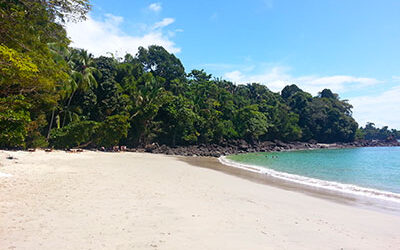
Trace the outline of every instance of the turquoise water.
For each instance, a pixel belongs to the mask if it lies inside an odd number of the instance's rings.
[[[354,185],[361,187],[375,189],[400,194],[400,147],[378,147],[374,148],[327,149],[294,151],[288,152],[260,153],[252,153],[228,156],[226,159],[248,165],[254,165],[286,173],[308,177],[321,180]]]

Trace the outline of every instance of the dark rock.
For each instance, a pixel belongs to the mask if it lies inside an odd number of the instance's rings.
[[[147,152],[152,152],[158,148],[159,147],[157,143],[154,143],[146,145],[144,149],[146,153]]]

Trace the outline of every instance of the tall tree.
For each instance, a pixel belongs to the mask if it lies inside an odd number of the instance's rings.
[[[70,107],[72,99],[76,91],[87,92],[89,89],[97,87],[97,82],[95,76],[100,74],[99,70],[95,67],[93,55],[82,49],[72,49],[70,57],[68,63],[71,68],[71,76],[72,80],[75,84],[76,88],[72,90],[71,94],[68,99],[65,109],[64,113],[63,126],[65,125],[67,114],[71,115]],[[72,120],[70,116],[70,121]]]
[[[170,87],[174,80],[185,80],[185,70],[181,62],[175,55],[171,54],[161,46],[152,45],[148,47],[148,49],[141,47],[140,46],[137,55],[137,59],[143,66],[145,71],[150,72],[154,75],[161,77],[165,79],[165,87],[168,91]]]
[[[28,142],[28,146],[37,144],[34,142],[42,139],[41,132],[46,126],[46,116],[55,105],[59,96],[56,93],[58,87],[68,80],[68,68],[63,64],[56,61],[48,46],[49,43],[56,43],[65,48],[69,42],[65,30],[59,22],[64,20],[61,16],[75,16],[75,20],[82,18],[88,10],[89,6],[86,0],[65,0],[55,1],[33,0],[2,0],[0,4],[0,64],[3,68],[0,72],[0,98],[21,95],[29,105],[25,107],[30,116],[30,122],[28,126],[28,131],[24,140]]]

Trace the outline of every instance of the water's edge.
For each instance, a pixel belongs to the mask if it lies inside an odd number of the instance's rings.
[[[339,183],[340,182],[329,181],[313,178],[282,172],[260,166],[240,163],[226,158],[224,155],[218,158],[220,163],[228,166],[242,169],[248,171],[266,175],[270,177],[294,183],[314,188],[319,189],[336,192],[343,194],[348,194],[354,196],[360,196],[380,200],[394,202],[400,204],[400,194],[369,188],[361,187],[356,185]]]

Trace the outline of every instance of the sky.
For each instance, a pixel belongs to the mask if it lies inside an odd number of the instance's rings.
[[[96,56],[103,55],[113,55],[122,57],[127,53],[136,54],[138,46],[160,45],[181,59],[187,73],[194,69],[202,69],[216,77],[220,77],[238,84],[256,82],[264,84],[272,91],[279,92],[287,84],[296,84],[302,89],[316,95],[326,87],[339,94],[340,98],[349,100],[353,107],[353,117],[363,126],[367,122],[374,122],[378,127],[387,126],[400,130],[400,0],[394,0],[242,0],[230,1],[226,0],[212,1],[208,0],[196,1],[172,0],[165,1],[129,0],[91,0],[92,8],[86,21],[66,24],[67,35],[71,38],[73,47],[85,48]]]

